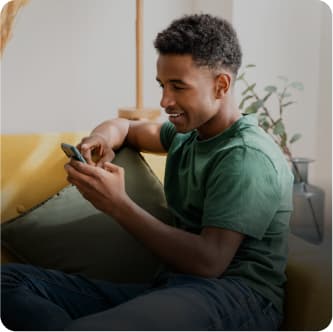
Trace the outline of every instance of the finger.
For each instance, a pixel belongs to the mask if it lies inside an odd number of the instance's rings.
[[[91,136],[83,139],[79,145],[79,149],[81,153],[86,160],[88,164],[93,165],[95,165],[95,163],[92,159],[92,151],[96,149],[96,148],[100,148],[100,143],[98,139],[98,137]]]
[[[109,162],[105,162],[103,166],[103,168],[109,172],[114,173],[119,173],[124,171],[125,170],[121,167]]]
[[[66,171],[71,175],[72,175],[77,178],[81,178],[87,180],[90,178],[97,178],[98,176],[98,168],[95,167],[88,164],[83,163],[74,159],[70,159],[72,160],[65,166]]]
[[[68,174],[67,179],[67,181],[73,185],[78,189],[80,193],[85,194],[91,192],[95,187],[95,182],[94,178],[88,176],[79,172],[73,167],[69,164],[65,165],[65,167]],[[86,195],[83,196],[86,198]]]
[[[110,162],[114,159],[115,155],[114,151],[112,150],[111,150],[108,152],[103,156],[102,157],[97,163],[97,166],[100,167],[104,167],[104,163],[106,162]]]

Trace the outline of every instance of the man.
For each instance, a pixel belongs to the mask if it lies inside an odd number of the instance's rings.
[[[85,198],[102,211],[110,215],[124,228],[164,261],[167,267],[150,285],[120,285],[27,266],[11,265],[4,268],[4,297],[2,318],[9,328],[13,319],[9,311],[15,307],[16,319],[24,322],[20,329],[117,330],[276,330],[282,319],[288,225],[291,209],[292,175],[280,150],[258,125],[254,115],[242,116],[237,108],[233,93],[234,82],[241,63],[241,52],[235,31],[227,21],[208,15],[191,15],[175,21],[157,36],[155,44],[158,54],[156,78],[162,89],[161,105],[169,116],[169,121],[163,124],[147,122],[133,122],[122,119],[106,121],[93,130],[90,136],[82,140],[79,147],[89,164],[84,164],[73,160],[65,166],[69,182],[75,185]],[[123,169],[111,163],[115,151],[124,144],[128,144],[141,151],[168,153],[165,177],[165,193],[170,210],[174,217],[176,227],[167,225],[158,220],[133,202],[126,193]],[[92,160],[92,151],[99,152],[100,158],[96,165]]]

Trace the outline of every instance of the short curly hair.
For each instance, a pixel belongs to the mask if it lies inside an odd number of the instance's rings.
[[[160,55],[166,55],[170,54],[185,55],[191,55],[195,63],[199,66],[206,66],[214,70],[222,68],[228,69],[236,76],[240,66],[241,66],[242,54],[236,32],[229,22],[224,19],[206,14],[196,14],[194,15],[186,15],[179,19],[175,20],[164,30],[158,34],[154,42],[154,46]]]

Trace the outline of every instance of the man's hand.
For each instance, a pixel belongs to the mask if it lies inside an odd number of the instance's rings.
[[[89,165],[94,165],[102,168],[105,162],[109,162],[113,160],[115,156],[113,149],[109,145],[106,138],[99,134],[93,134],[93,135],[83,138],[77,147]]]
[[[112,215],[115,207],[119,207],[123,202],[129,199],[125,190],[124,169],[108,162],[104,162],[103,168],[90,165],[72,159],[69,163],[64,166],[68,174],[67,180],[74,185],[75,185],[84,198],[91,202],[96,208],[108,214]]]

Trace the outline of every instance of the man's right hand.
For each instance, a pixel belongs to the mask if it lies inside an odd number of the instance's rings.
[[[109,162],[113,160],[115,156],[115,152],[111,147],[107,140],[103,135],[95,133],[88,137],[84,137],[81,141],[77,146],[83,156],[89,165],[94,165],[99,167],[103,167],[105,161]]]

